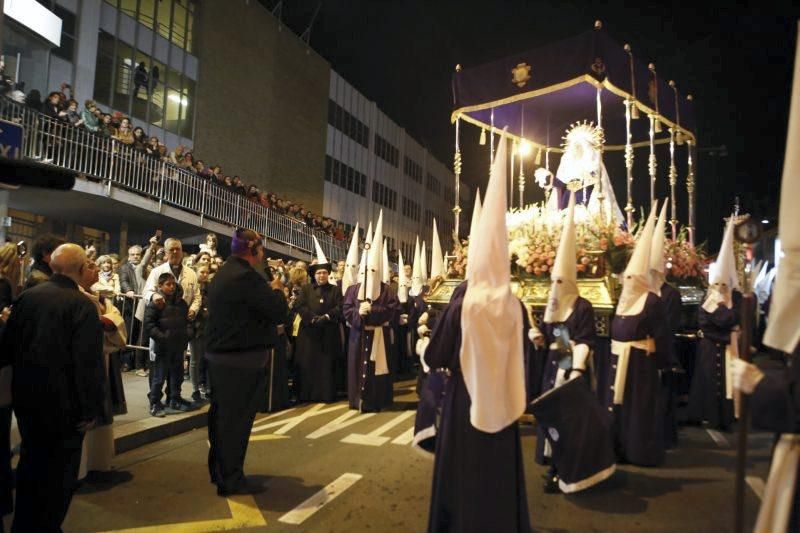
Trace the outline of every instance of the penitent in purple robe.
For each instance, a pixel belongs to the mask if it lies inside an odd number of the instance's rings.
[[[555,326],[565,325],[569,332],[569,338],[577,344],[586,344],[593,351],[596,338],[594,313],[591,302],[579,296],[574,303],[572,312],[565,322],[553,323],[542,323],[541,330],[544,337],[544,348],[537,350],[536,358],[544,358],[544,365],[533,365],[541,368],[541,375],[533,377],[532,387],[538,384],[539,390],[533,389],[534,395],[539,396],[555,387],[559,368],[559,361],[563,355],[558,350],[549,348],[556,340],[554,333]],[[544,455],[544,447],[548,428],[540,424],[537,429],[536,463],[545,464]],[[586,373],[585,378],[587,385],[591,382],[590,376]]]
[[[682,301],[680,292],[666,282],[660,288],[662,304],[666,313],[665,317],[667,321],[665,329],[665,344],[667,351],[661,358],[664,367],[662,371],[662,400],[664,404],[664,437],[667,448],[676,447],[678,440],[678,429],[676,415],[679,378],[683,374],[677,353],[677,340],[675,336],[680,327]]]
[[[793,353],[789,358],[789,364],[782,374],[767,374],[758,384],[752,394],[750,403],[752,426],[757,429],[776,432],[785,435],[800,435],[800,344]],[[800,466],[796,475],[792,512],[787,530],[791,532],[800,531]]]
[[[726,398],[726,362],[725,358],[726,348],[730,342],[731,331],[739,323],[738,308],[740,297],[736,297],[732,309],[721,305],[711,314],[701,307],[698,310],[698,324],[700,328],[694,374],[690,392],[687,417],[689,421],[699,423],[706,420],[712,428],[728,429],[734,420],[734,409],[733,400]],[[733,295],[740,295],[737,291]]]
[[[628,368],[622,405],[613,405],[613,386],[619,357],[612,353],[609,386],[604,403],[609,413],[613,413],[615,437],[618,457],[636,465],[653,466],[661,464],[665,458],[664,427],[664,407],[662,399],[659,371],[661,367],[658,355],[665,353],[665,313],[660,297],[649,292],[643,310],[637,315],[615,316],[610,327],[612,340],[623,342],[630,341],[641,341],[651,337],[655,343],[655,353],[649,354],[638,348],[632,348]]]
[[[426,360],[432,368],[447,368],[451,375],[445,384],[440,425],[436,442],[433,484],[428,528],[429,532],[457,531],[462,532],[476,532],[493,531],[511,532],[530,531],[519,426],[517,422],[496,433],[485,433],[471,426],[469,413],[471,402],[460,369],[461,329],[461,311],[466,284],[462,284],[453,294],[448,306],[439,318],[426,353]],[[527,340],[527,317],[522,305],[519,310],[525,320],[524,335]]]
[[[387,364],[391,364],[392,345],[392,323],[396,321],[400,312],[400,304],[395,293],[385,284],[381,283],[381,291],[379,297],[373,301],[370,314],[363,318],[359,313],[360,302],[358,298],[359,283],[349,287],[344,297],[343,310],[344,317],[350,325],[347,365],[348,391],[349,408],[369,412],[379,411],[393,402],[392,379],[391,373],[379,376],[375,375],[375,362],[370,361],[374,331],[365,328],[386,325],[382,327],[387,360]]]

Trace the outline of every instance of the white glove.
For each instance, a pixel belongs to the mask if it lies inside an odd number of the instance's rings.
[[[426,364],[424,356],[427,348],[430,342],[430,337],[423,337],[418,340],[416,344],[415,350],[420,359],[423,369],[424,373],[429,373],[431,368]]]
[[[417,328],[417,332],[420,338],[424,337],[430,332],[430,328],[428,328],[424,323]]]
[[[544,342],[544,337],[539,328],[534,325],[533,324],[529,330],[528,337],[531,342],[538,347],[543,346]]]
[[[429,317],[429,315],[427,311],[420,315],[418,322],[419,325],[423,325],[427,324]]]
[[[406,313],[399,315],[399,325],[407,325],[408,323],[408,314],[404,314]]]
[[[360,304],[359,309],[359,315],[364,316],[368,315],[371,311],[371,303],[365,301]]]
[[[732,360],[732,381],[733,387],[745,394],[752,394],[758,384],[765,375],[754,365],[737,358]]]
[[[579,370],[586,370],[586,364],[590,354],[589,346],[586,344],[578,344],[572,346],[572,368]]]

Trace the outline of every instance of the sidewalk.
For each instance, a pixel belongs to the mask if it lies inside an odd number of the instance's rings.
[[[127,406],[128,414],[115,416],[113,425],[116,454],[120,454],[156,441],[194,429],[206,426],[207,418],[208,404],[197,410],[191,412],[179,414],[170,414],[163,418],[152,417],[149,413],[149,403],[146,395],[149,389],[148,384],[148,378],[136,376],[134,372],[128,372],[122,374]],[[11,441],[12,449],[20,443],[15,417],[12,421]],[[182,396],[188,400],[191,396],[191,383],[185,381],[182,390]]]

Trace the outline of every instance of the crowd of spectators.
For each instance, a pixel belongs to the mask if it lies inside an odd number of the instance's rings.
[[[24,94],[24,83],[12,84],[4,83],[1,88],[5,96],[50,118],[130,146],[138,152],[171,164],[242,196],[248,200],[304,223],[312,229],[328,235],[336,240],[343,241],[349,239],[344,225],[331,219],[312,212],[300,204],[279,197],[274,193],[260,190],[256,185],[248,184],[239,176],[225,173],[219,164],[209,164],[195,155],[190,147],[179,145],[171,150],[156,136],[147,136],[143,128],[134,126],[130,118],[118,112],[104,112],[94,100],[85,100],[83,109],[79,111],[79,103],[73,98],[71,86],[63,82],[58,90],[50,92],[43,101],[40,91],[34,89]]]

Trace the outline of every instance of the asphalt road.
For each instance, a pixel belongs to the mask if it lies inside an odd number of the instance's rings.
[[[114,459],[120,477],[129,479],[115,486],[83,491],[76,495],[63,528],[67,532],[127,530],[141,532],[240,530],[246,531],[327,532],[409,532],[426,530],[433,461],[409,446],[413,422],[413,392],[408,384],[397,392],[397,411],[361,415],[347,409],[346,403],[304,405],[274,415],[259,415],[252,435],[245,472],[264,479],[268,490],[256,496],[218,497],[208,479],[206,460],[208,448],[206,430],[197,430],[128,452]],[[668,452],[666,465],[658,468],[619,467],[616,475],[601,485],[573,496],[543,494],[541,477],[545,469],[533,462],[536,435],[531,425],[525,424],[522,432],[531,523],[535,531],[677,531],[686,532],[731,531],[733,522],[734,434],[720,434],[696,427],[682,429],[679,449]],[[772,435],[756,434],[751,436],[746,504],[747,525],[752,529],[766,476]]]

